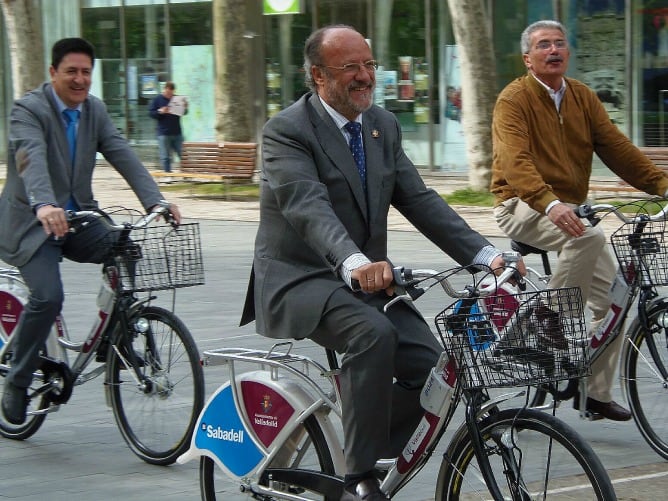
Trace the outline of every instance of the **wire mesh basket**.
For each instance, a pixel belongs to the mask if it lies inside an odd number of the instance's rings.
[[[199,223],[186,223],[174,227],[170,225],[155,225],[135,230],[131,234],[130,239],[124,247],[115,249],[116,258],[125,290],[139,292],[181,288],[204,284],[204,275]]]
[[[649,277],[653,285],[660,286],[668,285],[668,250],[665,239],[665,220],[643,222],[641,227],[637,224],[623,224],[611,235],[610,241],[624,278],[627,284],[633,284],[640,276],[640,270],[645,270],[645,276]]]
[[[536,385],[588,375],[587,350],[588,341],[580,288],[560,288],[511,294],[504,291],[484,299],[460,300],[451,305],[436,316],[435,322],[446,349],[457,365],[460,383],[467,389]]]

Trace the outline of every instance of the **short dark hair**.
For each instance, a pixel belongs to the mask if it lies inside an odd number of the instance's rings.
[[[305,43],[304,50],[304,62],[303,67],[305,74],[305,83],[311,90],[315,90],[315,84],[313,81],[311,73],[311,68],[315,66],[321,66],[323,62],[321,54],[322,43],[325,35],[328,31],[338,28],[344,28],[357,31],[355,28],[349,25],[341,24],[336,24],[323,27],[313,32],[308,38]]]
[[[80,53],[88,55],[91,60],[91,64],[94,65],[95,57],[93,44],[82,38],[66,38],[56,41],[52,48],[52,59],[51,66],[55,69],[57,69],[63,58],[70,53]]]
[[[167,89],[175,90],[176,87],[174,83],[175,82],[169,81],[167,83],[166,81],[164,88]]]

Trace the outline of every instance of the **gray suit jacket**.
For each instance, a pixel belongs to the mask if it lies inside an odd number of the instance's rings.
[[[156,183],[112,122],[102,101],[90,95],[84,102],[78,128],[76,162],[72,170],[65,127],[53,97],[51,83],[45,83],[39,88],[28,93],[14,103],[10,117],[7,177],[0,199],[0,258],[11,265],[20,266],[26,263],[47,237],[35,216],[33,208],[40,203],[55,203],[64,208],[71,193],[83,211],[99,207],[92,193],[92,176],[96,161],[96,153],[100,152],[128,182],[146,210],[157,203],[163,198]],[[22,173],[18,171],[15,157],[18,150],[23,150],[28,156],[27,166]]]
[[[266,123],[263,136],[260,223],[256,238],[253,270],[241,324],[256,320],[258,333],[274,338],[303,338],[311,334],[319,322],[326,301],[337,288],[346,286],[339,274],[339,266],[353,253],[362,252],[373,261],[387,260],[387,221],[390,204],[394,206],[420,231],[460,264],[469,264],[481,248],[491,244],[469,227],[433,190],[426,188],[419,174],[402,149],[400,125],[393,114],[375,105],[363,115],[363,136],[367,167],[367,191],[365,195],[355,163],[345,139],[323,107],[317,96],[309,93]]]

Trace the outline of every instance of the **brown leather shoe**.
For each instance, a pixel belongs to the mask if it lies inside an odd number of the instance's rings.
[[[601,402],[591,398],[587,398],[587,403],[586,407],[588,411],[594,414],[597,414],[605,418],[616,421],[626,421],[630,420],[632,416],[629,410],[626,409],[614,401],[606,402]],[[575,395],[573,405],[574,409],[579,410],[579,395]]]
[[[340,501],[378,501],[391,499],[380,490],[378,481],[374,478],[370,478],[359,481],[355,487],[355,492],[351,492],[345,488]]]

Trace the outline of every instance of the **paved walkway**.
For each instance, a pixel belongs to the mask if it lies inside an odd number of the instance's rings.
[[[185,218],[196,219],[243,221],[254,222],[259,220],[259,203],[255,201],[229,201],[218,198],[208,198],[194,195],[188,190],[169,192],[165,190],[165,198],[178,204]],[[120,206],[131,208],[139,208],[139,203],[129,186],[115,170],[105,163],[101,163],[96,169],[94,177],[94,194],[101,207]],[[488,237],[500,237],[504,236],[497,226],[491,208],[455,205],[454,207],[473,229]],[[447,194],[468,187],[467,179],[427,173],[422,175],[427,185],[441,194]],[[398,211],[391,209],[388,225],[390,230],[415,231],[415,229]],[[0,162],[0,186],[6,175],[6,165]],[[158,181],[161,186],[167,186],[163,179]],[[609,229],[615,229],[614,223]]]

